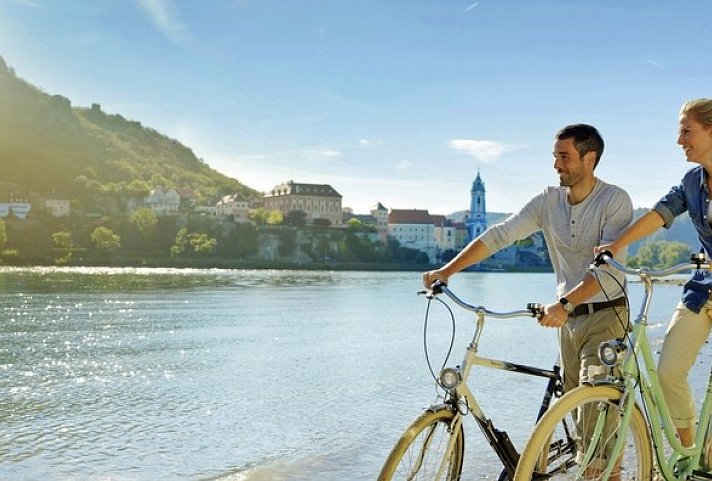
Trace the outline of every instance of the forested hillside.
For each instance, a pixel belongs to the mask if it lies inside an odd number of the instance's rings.
[[[0,202],[12,196],[28,199],[38,196],[68,198],[79,204],[102,193],[127,194],[140,194],[158,186],[190,190],[195,194],[198,201],[214,201],[221,195],[238,192],[250,196],[258,193],[254,190],[212,169],[183,144],[137,122],[128,120],[120,115],[108,115],[96,104],[88,108],[73,107],[70,100],[59,95],[49,95],[16,76],[13,70],[0,57]]]

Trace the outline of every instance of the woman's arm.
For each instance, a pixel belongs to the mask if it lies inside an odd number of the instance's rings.
[[[597,254],[608,249],[614,256],[618,251],[634,242],[646,237],[652,234],[664,225],[664,219],[657,211],[650,210],[632,224],[622,231],[618,237],[613,243],[596,247],[593,251]]]

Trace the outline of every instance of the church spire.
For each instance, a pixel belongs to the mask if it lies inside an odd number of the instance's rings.
[[[471,190],[471,194],[470,213],[468,219],[468,232],[470,240],[474,239],[484,232],[487,228],[485,198],[485,187],[478,168],[476,179],[473,182]]]

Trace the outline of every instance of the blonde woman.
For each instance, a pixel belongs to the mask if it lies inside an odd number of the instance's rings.
[[[684,150],[687,162],[698,164],[684,175],[679,185],[675,186],[648,212],[623,231],[615,242],[597,247],[596,254],[607,249],[615,255],[618,250],[653,233],[661,227],[669,228],[677,215],[687,212],[697,232],[699,240],[707,257],[712,257],[712,204],[710,200],[712,189],[712,99],[703,98],[686,102],[680,110],[678,143]],[[675,310],[667,331],[659,360],[658,371],[663,392],[682,444],[688,446],[693,445],[693,435],[696,418],[696,411],[687,376],[712,327],[712,275],[697,272],[684,286],[681,300]]]

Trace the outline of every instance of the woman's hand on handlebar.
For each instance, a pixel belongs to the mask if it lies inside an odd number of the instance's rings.
[[[594,247],[594,256],[597,256],[607,251],[611,257],[615,258],[619,249],[615,246],[614,242],[609,244],[604,244]]]

